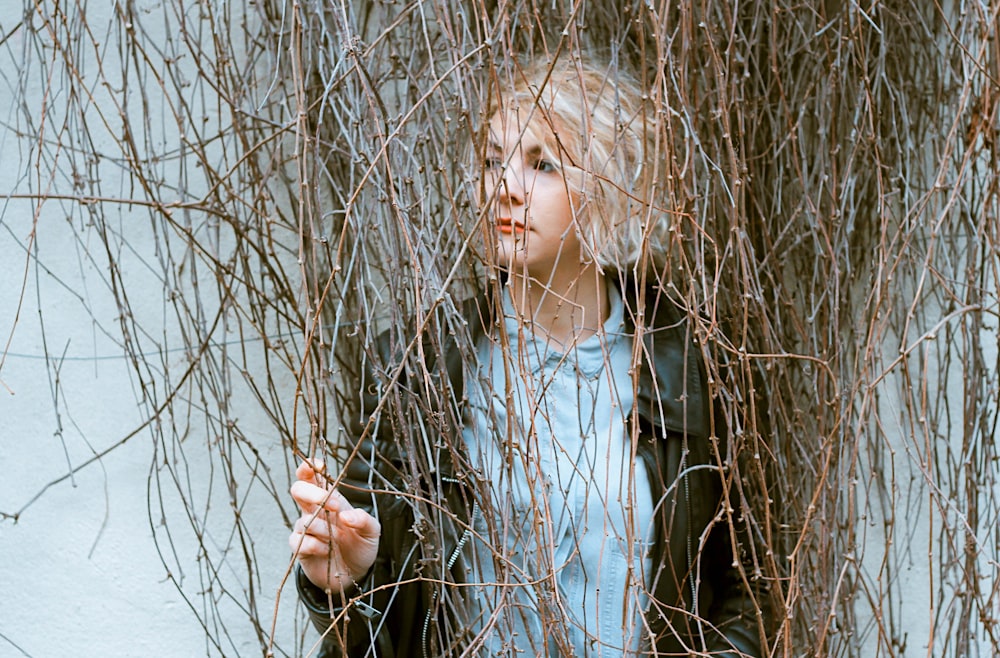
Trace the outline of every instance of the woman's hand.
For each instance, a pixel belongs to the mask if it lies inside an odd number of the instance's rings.
[[[302,511],[302,515],[296,522],[288,541],[308,579],[322,589],[337,593],[351,586],[364,577],[376,559],[381,531],[380,523],[365,510],[354,507],[321,476],[325,465],[320,461],[314,459],[313,463],[303,462],[296,470],[297,481],[292,485],[290,492]]]

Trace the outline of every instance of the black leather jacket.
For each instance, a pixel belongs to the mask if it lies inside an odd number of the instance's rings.
[[[355,442],[338,487],[354,504],[375,510],[383,529],[379,558],[357,590],[331,598],[296,571],[298,592],[316,627],[324,634],[320,655],[396,658],[458,655],[467,639],[469,629],[461,584],[467,572],[461,548],[471,531],[471,516],[479,499],[459,441],[440,441],[439,436],[460,436],[465,351],[456,348],[453,335],[467,327],[471,344],[485,331],[479,305],[472,308],[466,327],[438,326],[442,340],[420,344],[419,360],[399,366],[402,348],[383,336],[379,353],[392,355],[367,372],[361,413],[346,429]],[[712,412],[700,354],[690,337],[685,316],[663,296],[649,293],[645,317],[650,328],[641,332],[643,348],[636,390],[639,453],[649,468],[657,509],[657,554],[646,584],[653,594],[647,620],[656,640],[648,655],[686,655],[709,651],[714,656],[761,656],[762,597],[754,598],[733,561],[731,528],[738,523],[739,509],[727,516],[722,505],[724,477],[725,433]],[[401,431],[418,425],[424,430],[417,433]],[[443,345],[438,353],[426,345]]]

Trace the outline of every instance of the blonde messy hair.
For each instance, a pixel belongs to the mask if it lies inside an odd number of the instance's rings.
[[[636,81],[622,71],[576,59],[572,62],[538,63],[513,71],[509,78],[500,80],[497,112],[515,111],[527,120],[521,128],[541,144],[544,156],[562,167],[569,188],[578,198],[577,222],[588,257],[606,271],[626,272],[641,263],[651,264],[663,258],[668,223],[653,199],[653,114]]]

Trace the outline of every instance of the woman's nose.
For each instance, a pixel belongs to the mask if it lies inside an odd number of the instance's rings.
[[[513,204],[524,204],[524,187],[520,172],[515,167],[507,165],[504,170],[500,180],[500,184],[498,192],[499,200]]]

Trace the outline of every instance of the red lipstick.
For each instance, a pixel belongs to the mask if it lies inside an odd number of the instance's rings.
[[[516,222],[510,218],[497,218],[496,222],[497,230],[501,233],[505,234],[522,233],[524,230],[524,225],[520,222]]]

